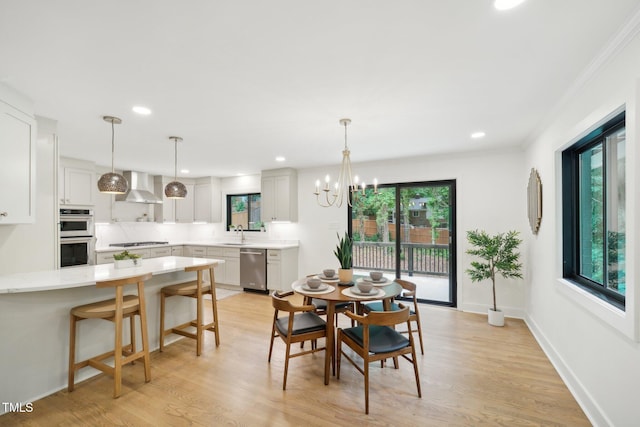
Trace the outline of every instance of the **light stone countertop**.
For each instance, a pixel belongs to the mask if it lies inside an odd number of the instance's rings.
[[[195,242],[170,242],[166,244],[125,247],[119,246],[103,246],[95,249],[95,253],[110,252],[119,252],[125,250],[143,249],[154,248],[159,248],[171,246],[201,246],[212,247],[235,248],[271,249],[286,249],[299,247],[299,243],[296,241],[270,242],[246,242],[243,244],[239,244],[231,242],[211,241],[197,241]]]
[[[110,280],[124,278],[149,273],[156,275],[179,271],[183,271],[185,267],[205,265],[212,262],[224,263],[224,260],[201,258],[168,256],[163,257],[144,259],[141,266],[136,267],[116,269],[113,263],[90,266],[71,267],[55,270],[21,273],[0,276],[0,294],[43,291],[64,289],[87,286],[93,286],[98,281]]]

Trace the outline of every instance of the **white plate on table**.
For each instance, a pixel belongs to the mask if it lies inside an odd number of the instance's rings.
[[[307,286],[306,283],[296,283],[293,287],[294,290],[303,293],[311,295],[311,294],[316,295],[330,293],[335,290],[335,286],[328,285],[323,283],[320,287],[316,289],[312,289]]]
[[[326,284],[322,282],[318,288],[312,288],[308,286],[309,285],[305,283],[301,285],[300,286],[300,287],[303,291],[308,292],[319,292],[327,290],[330,287]]]
[[[386,278],[383,277],[383,278],[377,281],[370,279],[367,281],[371,283],[375,286],[385,286],[390,283],[390,280]],[[356,281],[358,282],[362,281],[365,279],[361,278]]]
[[[339,277],[334,275],[334,276],[330,278],[325,276],[322,274],[315,276],[321,280],[326,281],[332,281],[330,282],[338,281],[339,279]]]
[[[366,293],[359,292],[361,291],[355,286],[342,290],[342,294],[346,296],[352,297],[369,298],[376,298],[384,295],[384,291],[380,289],[373,288],[370,292]]]

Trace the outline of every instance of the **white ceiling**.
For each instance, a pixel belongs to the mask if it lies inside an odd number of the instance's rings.
[[[576,79],[638,9],[639,0],[529,0],[512,11],[500,12],[492,7],[493,0],[325,0],[319,1],[283,0],[115,0],[108,2],[73,0],[0,0],[0,80],[34,99],[36,114],[57,120],[61,155],[92,160],[101,165],[110,165],[111,130],[102,115],[121,116],[123,124],[116,127],[116,167],[173,175],[173,134],[185,138],[179,146],[179,168],[189,168],[192,176],[229,176],[285,166],[300,168],[339,164],[344,140],[339,118],[351,117],[348,140],[354,163],[389,158],[525,145]],[[130,111],[136,103],[150,107],[154,113],[146,118]],[[483,140],[470,140],[469,134],[480,129],[488,134]],[[278,154],[287,157],[283,164],[273,160]]]

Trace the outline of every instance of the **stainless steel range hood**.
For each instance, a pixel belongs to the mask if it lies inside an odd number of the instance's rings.
[[[138,203],[155,204],[161,204],[162,200],[159,198],[148,189],[148,174],[146,173],[131,171],[123,171],[123,175],[127,180],[129,184],[129,191],[123,195],[116,195],[115,200],[118,201],[122,201]]]

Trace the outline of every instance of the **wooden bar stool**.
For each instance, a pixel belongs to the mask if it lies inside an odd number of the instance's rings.
[[[116,298],[97,302],[72,308],[70,312],[70,329],[68,391],[74,391],[75,372],[83,367],[90,366],[114,377],[114,398],[118,398],[121,392],[122,366],[138,359],[143,359],[145,378],[145,382],[149,382],[151,378],[150,369],[150,359],[144,291],[144,282],[152,277],[151,273],[127,278],[96,282],[96,288],[115,287]],[[75,361],[76,323],[85,319],[104,319],[115,323],[115,343],[114,350],[77,363]],[[142,344],[142,351],[136,351],[135,344],[135,314],[140,317]],[[130,345],[122,346],[123,320],[128,317],[130,321]],[[137,284],[137,295],[123,295],[124,286]],[[114,356],[113,366],[106,364],[102,360]]]
[[[197,271],[197,280],[164,287],[161,290],[160,323],[160,351],[164,350],[164,337],[172,333],[195,339],[197,343],[196,348],[197,357],[201,355],[205,330],[214,332],[216,346],[220,345],[219,334],[219,328],[215,287],[215,283],[214,268],[218,262],[213,262],[206,265],[185,267],[185,272]],[[171,296],[182,296],[196,299],[196,319],[166,330],[164,325],[165,315],[165,299]],[[213,321],[205,325],[203,311],[204,295],[211,294]],[[203,273],[206,269],[209,273],[209,283],[203,281]],[[196,327],[196,333],[185,330],[190,327]]]

